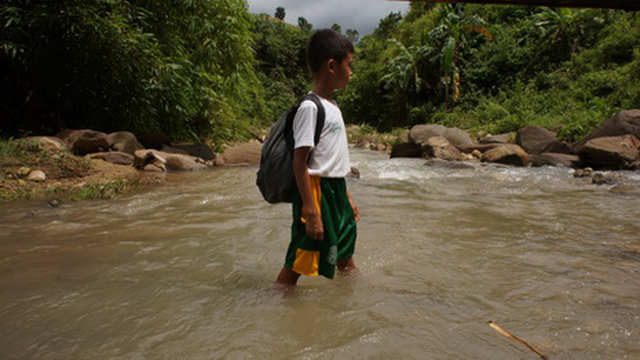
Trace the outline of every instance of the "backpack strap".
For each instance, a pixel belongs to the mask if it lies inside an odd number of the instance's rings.
[[[313,101],[316,106],[318,110],[317,116],[317,120],[315,133],[314,140],[315,145],[317,145],[320,139],[321,134],[325,121],[325,111],[324,107],[321,102],[320,98],[316,94],[310,93],[302,100],[309,100]]]

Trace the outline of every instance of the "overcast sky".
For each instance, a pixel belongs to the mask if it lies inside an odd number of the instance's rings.
[[[400,12],[404,15],[409,6],[409,2],[402,2],[382,0],[248,0],[250,13],[266,13],[273,16],[277,7],[284,7],[286,12],[285,22],[297,25],[297,17],[303,17],[313,25],[314,29],[327,28],[335,23],[339,24],[344,32],[348,29],[356,29],[361,36],[371,33],[377,27],[379,20],[385,17],[392,12]]]

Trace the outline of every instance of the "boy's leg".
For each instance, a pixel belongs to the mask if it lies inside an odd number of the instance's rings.
[[[295,286],[300,276],[301,275],[291,270],[284,267],[283,267],[276,280],[276,284],[284,287]]]
[[[344,276],[353,276],[359,274],[359,271],[352,257],[345,259],[337,262],[336,266],[337,266],[339,272]]]

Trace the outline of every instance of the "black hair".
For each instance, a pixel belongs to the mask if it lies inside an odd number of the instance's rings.
[[[323,62],[330,59],[333,59],[339,63],[346,58],[349,53],[353,54],[355,52],[352,44],[346,37],[332,29],[323,29],[315,32],[309,40],[307,51],[307,59],[309,67],[313,73],[320,71]]]

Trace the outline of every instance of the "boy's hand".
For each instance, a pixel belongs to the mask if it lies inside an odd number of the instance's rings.
[[[360,221],[360,215],[359,210],[356,204],[353,200],[349,191],[347,191],[347,193],[352,210],[353,210],[354,218],[356,222]]]
[[[306,235],[314,239],[315,240],[320,241],[324,240],[324,231],[321,217],[319,212],[315,211],[310,211],[312,212],[307,212],[305,217],[306,223],[305,227],[306,231]]]

